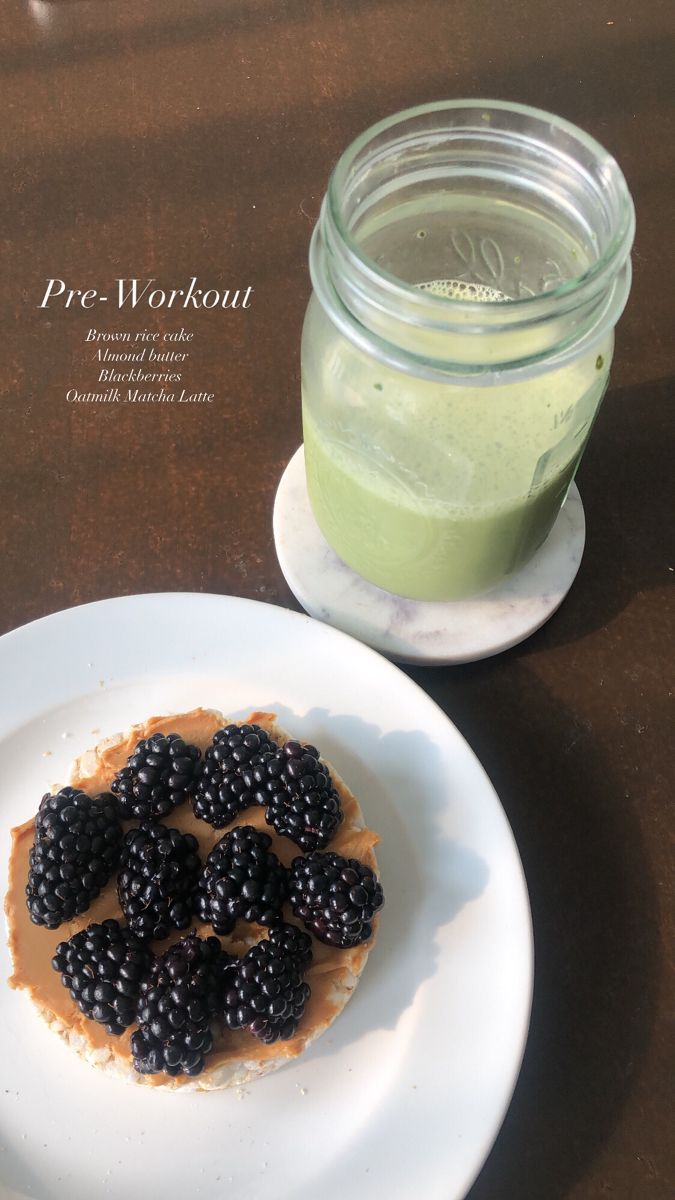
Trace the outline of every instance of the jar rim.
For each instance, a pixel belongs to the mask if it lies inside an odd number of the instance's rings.
[[[465,98],[423,104],[399,111],[371,125],[349,144],[331,172],[326,197],[329,217],[350,258],[356,262],[360,271],[394,296],[398,295],[408,303],[423,304],[429,312],[479,313],[484,322],[492,305],[486,305],[484,301],[435,295],[403,280],[381,267],[363,251],[356,238],[352,236],[342,216],[340,199],[349,171],[357,157],[374,139],[399,125],[425,115],[466,109],[514,113],[541,121],[571,137],[593,155],[607,182],[611,181],[617,193],[619,212],[618,226],[598,259],[579,275],[563,281],[556,287],[529,295],[510,297],[496,307],[524,313],[544,304],[548,306],[593,287],[599,280],[616,273],[630,252],[635,228],[634,207],[624,175],[616,160],[602,144],[575,124],[545,110],[515,102],[478,98]],[[515,140],[519,135],[514,132],[506,136]],[[486,128],[490,121],[483,116]]]

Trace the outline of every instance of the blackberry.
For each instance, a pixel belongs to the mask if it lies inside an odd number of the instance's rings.
[[[210,1026],[212,1020],[222,1009],[223,981],[230,958],[222,949],[218,938],[201,939],[193,931],[168,949],[153,965],[149,976],[142,982],[137,1014],[139,1029],[132,1034],[131,1045],[135,1069],[142,1074],[166,1073],[172,1077],[181,1073],[192,1076],[201,1073],[213,1042]]]
[[[126,927],[121,927],[116,920],[108,919],[101,924],[93,923],[64,942],[58,943],[51,966],[61,974],[61,980],[80,1009],[87,1017],[104,1025],[110,1034],[119,1035],[136,1020],[136,1008],[142,980],[149,972],[152,954]]]
[[[243,773],[243,780],[254,792],[256,802],[266,806],[266,821],[276,832],[293,840],[302,850],[309,852],[324,847],[334,835],[343,817],[339,797],[328,771],[319,758],[319,752],[312,746],[301,746],[298,742],[290,741],[273,752],[264,752]]]
[[[35,821],[35,840],[29,854],[29,871],[26,889],[27,904],[32,922],[53,929],[88,909],[117,866],[120,855],[122,832],[113,797],[104,793],[93,799],[82,791],[71,787],[64,787],[54,795],[47,794],[43,797]]]
[[[159,822],[145,822],[138,828],[129,829],[124,839],[118,883],[119,902],[133,933],[143,940],[164,940],[172,929],[184,929],[190,924],[192,909],[192,893],[198,878],[201,864],[197,853],[198,843],[195,837],[167,827]]]
[[[192,804],[195,815],[218,829],[230,824],[240,812],[256,802],[249,786],[243,781],[242,771],[265,751],[273,751],[278,748],[263,728],[253,724],[230,724],[215,734],[211,746],[206,750]]]
[[[368,940],[372,935],[372,917],[385,904],[381,885],[370,868],[356,859],[348,859],[330,851],[295,858],[290,869],[290,900],[294,913],[319,940],[333,946],[345,949]]]
[[[266,1043],[289,1039],[294,1035],[310,994],[310,988],[303,978],[304,970],[311,960],[311,938],[294,926],[281,924],[271,929],[268,940],[263,940],[249,950],[245,956],[230,967],[226,980],[223,1005],[226,1025],[231,1029],[246,1028],[255,1036]]]
[[[167,734],[157,733],[146,739],[139,741],[126,766],[117,772],[110,788],[117,798],[120,815],[124,818],[145,820],[165,816],[185,800],[194,787],[196,772],[201,754],[197,747],[186,742],[176,733]]]
[[[268,937],[269,941],[278,951],[295,957],[304,970],[312,960],[312,939],[296,925],[289,923],[280,923],[269,930]]]
[[[195,910],[203,921],[210,922],[217,934],[227,934],[232,930],[238,918],[268,926],[281,919],[281,906],[287,895],[287,870],[269,848],[272,840],[269,835],[250,826],[239,826],[224,835],[209,854],[199,880],[195,901]]]

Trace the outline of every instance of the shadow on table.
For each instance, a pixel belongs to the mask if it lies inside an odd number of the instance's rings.
[[[640,1071],[656,1009],[658,962],[658,903],[632,801],[616,784],[611,765],[589,735],[580,739],[573,715],[521,664],[511,661],[505,671],[488,662],[449,671],[417,670],[409,672],[454,719],[495,781],[518,843],[530,892],[535,936],[535,987],[531,1029],[520,1078],[499,1138],[467,1200],[563,1200],[610,1137]]]
[[[568,597],[550,623],[510,654],[516,659],[548,647],[567,644],[610,622],[640,592],[673,585],[675,581],[666,533],[671,527],[675,496],[673,465],[675,454],[672,414],[675,378],[664,379],[608,393],[600,413],[577,477],[586,515],[586,545],[580,570]]]

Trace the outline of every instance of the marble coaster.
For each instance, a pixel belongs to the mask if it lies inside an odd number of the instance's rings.
[[[283,575],[296,598],[310,615],[342,630],[399,662],[433,665],[447,665],[474,661],[500,653],[525,639],[543,625],[557,609],[570,588],[580,566],[585,540],[585,519],[579,491],[573,483],[564,506],[547,540],[525,568],[494,590],[471,600],[448,602],[427,602],[401,598],[368,582],[347,566],[327,544],[311,512],[305,481],[304,451],[301,445],[286,467],[276,494],[273,522],[276,550]]]

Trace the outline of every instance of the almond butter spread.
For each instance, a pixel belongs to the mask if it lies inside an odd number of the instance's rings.
[[[112,917],[123,921],[114,876],[86,912],[52,931],[31,922],[26,903],[29,852],[34,840],[33,818],[13,830],[8,889],[5,906],[13,971],[8,984],[27,991],[36,1005],[58,1030],[76,1033],[90,1050],[106,1049],[129,1066],[132,1061],[129,1042],[133,1027],[117,1038],[80,1012],[51,963],[56,945],[92,923]],[[234,1060],[252,1060],[261,1064],[270,1059],[293,1058],[302,1052],[306,1044],[329,1025],[345,1003],[344,989],[351,991],[361,972],[373,941],[348,950],[335,949],[313,939],[313,960],[305,975],[312,992],[296,1035],[288,1041],[264,1045],[244,1030],[217,1033],[204,1075]],[[219,713],[197,708],[186,714],[153,718],[132,728],[126,736],[109,739],[76,761],[69,782],[93,796],[108,791],[115,773],[126,764],[138,741],[156,732],[176,733],[205,752],[215,732],[228,722]],[[266,823],[262,807],[248,808],[228,827],[218,830],[195,818],[188,800],[163,819],[165,824],[193,834],[198,839],[202,861],[220,838],[234,825],[249,824],[271,835],[273,852],[287,866],[300,852],[293,842],[276,834]],[[377,869],[373,848],[380,838],[364,826],[358,802],[331,766],[334,784],[340,796],[344,819],[327,849],[358,859]],[[252,943],[267,934],[263,926],[238,923],[230,936],[221,938],[222,947],[234,954],[243,955]],[[256,712],[245,719],[261,725],[283,742],[273,714]],[[186,1077],[137,1076],[137,1081],[154,1086],[179,1087]],[[178,931],[152,949],[159,953],[187,931]],[[195,920],[197,931],[206,937],[214,931]],[[125,829],[138,822],[125,821]]]

